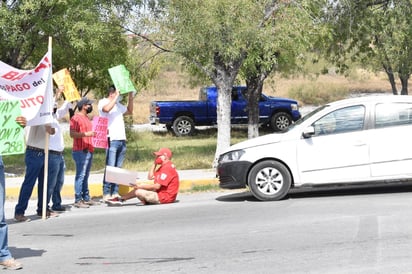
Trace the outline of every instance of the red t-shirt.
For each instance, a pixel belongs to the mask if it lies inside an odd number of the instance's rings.
[[[83,132],[92,131],[92,124],[88,117],[88,116],[83,115],[76,113],[70,120],[70,131]],[[80,138],[73,138],[73,146],[72,150],[75,151],[79,151],[87,149],[90,152],[94,152],[94,148],[92,142],[92,137],[84,137]]]
[[[155,172],[154,177],[154,182],[161,185],[160,189],[157,191],[160,203],[170,203],[175,201],[176,199],[179,188],[179,177],[175,167],[172,162],[168,162],[163,165]]]

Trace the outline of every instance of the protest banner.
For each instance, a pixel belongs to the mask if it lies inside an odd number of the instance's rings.
[[[18,100],[12,100],[8,101],[0,101],[0,155],[5,155],[20,154],[24,153],[25,146],[24,139],[24,129],[15,121],[16,117],[21,116],[20,101]]]
[[[65,68],[60,70],[53,74],[53,78],[56,83],[58,86],[62,86],[64,87],[64,91],[63,91],[65,98],[65,100],[70,102],[82,99],[75,84],[70,75],[69,69]]]
[[[130,73],[126,68],[124,65],[119,65],[109,69],[109,73],[113,82],[114,85],[118,91],[122,94],[132,92],[136,92],[136,90],[130,78]]]
[[[52,75],[51,50],[50,49],[33,70],[23,70],[15,68],[5,63],[0,61],[0,101],[9,100],[19,100],[22,116],[26,117],[28,126],[40,125],[53,122],[52,111],[53,108]]]
[[[97,116],[93,117],[92,126],[92,130],[96,132],[96,134],[92,139],[92,143],[95,148],[102,148],[106,149],[108,146],[107,134],[108,126],[108,118],[104,117]]]

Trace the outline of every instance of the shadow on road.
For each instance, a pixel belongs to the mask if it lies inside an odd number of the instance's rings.
[[[223,202],[241,202],[246,201],[255,202],[260,201],[254,197],[251,192],[250,192],[246,190],[243,192],[234,193],[230,194],[221,196],[216,198],[216,200]]]
[[[371,186],[345,186],[337,188],[309,188],[295,189],[290,191],[290,192],[283,200],[291,199],[310,198],[325,197],[359,195],[373,195],[382,194],[401,193],[412,192],[412,183],[406,184],[387,185]],[[243,192],[234,193],[226,195],[220,196],[215,199],[222,202],[241,202],[246,201],[253,202],[260,201],[255,198],[251,192],[246,190]]]
[[[15,259],[25,258],[32,257],[40,257],[47,251],[42,249],[36,250],[29,248],[23,248],[9,247],[11,253]]]

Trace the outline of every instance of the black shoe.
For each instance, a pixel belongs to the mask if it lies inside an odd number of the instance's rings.
[[[52,209],[53,211],[58,212],[65,212],[66,210],[66,208],[62,206],[61,207],[53,208]]]

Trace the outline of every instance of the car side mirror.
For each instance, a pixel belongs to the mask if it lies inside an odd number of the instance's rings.
[[[305,128],[302,133],[302,137],[305,138],[311,138],[315,133],[315,128],[312,126],[308,126],[310,127]]]

